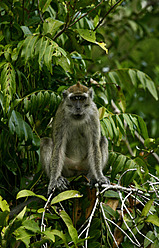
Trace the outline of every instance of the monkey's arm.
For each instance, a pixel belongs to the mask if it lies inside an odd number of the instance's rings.
[[[108,158],[108,143],[106,138],[105,137],[101,137],[100,123],[99,120],[95,119],[91,122],[95,124],[94,125],[93,130],[97,130],[96,131],[89,141],[89,157],[88,155],[89,161],[89,166],[90,170],[88,174],[88,178],[90,179],[90,183],[94,185],[97,181],[100,184],[108,184],[109,182],[109,181],[103,174],[103,169],[106,165]]]
[[[56,144],[53,148],[53,150],[50,163],[50,180],[48,188],[48,194],[51,192],[54,187],[60,190],[61,191],[66,190],[68,186],[68,180],[61,176],[64,165],[65,153],[65,143],[64,145],[62,141],[60,145],[55,139]]]
[[[46,137],[41,139],[40,148],[40,160],[43,167],[46,172],[46,173],[50,180],[49,183],[48,190],[48,194],[51,192],[54,187],[57,188],[62,191],[63,190],[67,188],[68,184],[67,180],[61,176],[62,168],[63,170],[64,156],[64,145],[62,150],[62,143],[61,145],[58,141],[56,146],[54,146],[53,140],[50,138],[46,138]],[[58,148],[57,146],[58,144]]]

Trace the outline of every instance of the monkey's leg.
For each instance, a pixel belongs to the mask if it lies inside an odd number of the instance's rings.
[[[50,163],[50,181],[48,187],[48,194],[53,190],[51,189],[55,188],[59,190],[59,191],[63,191],[67,189],[69,184],[68,180],[62,176],[63,166],[64,168],[65,152],[65,142],[64,138],[62,142],[60,142],[60,145],[55,139],[55,145],[53,148],[53,150]]]

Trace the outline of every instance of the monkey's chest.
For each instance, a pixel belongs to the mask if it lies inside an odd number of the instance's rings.
[[[82,133],[77,133],[79,134],[72,133],[72,135],[68,141],[67,140],[66,149],[66,156],[71,159],[77,161],[82,161],[87,155],[88,151],[87,144],[87,140],[84,134]]]

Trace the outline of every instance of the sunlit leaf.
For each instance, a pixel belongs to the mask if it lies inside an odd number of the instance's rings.
[[[51,0],[39,0],[39,9],[43,12],[47,11],[46,10],[49,6],[51,2]]]
[[[106,47],[106,43],[102,42],[94,42],[99,46],[104,50],[105,50],[106,54],[108,54],[108,49]]]
[[[49,34],[51,34],[53,36],[56,32],[57,31],[59,30],[60,26],[62,26],[64,23],[58,20],[55,20],[50,17],[44,20],[46,21],[44,22],[43,26],[44,32],[43,30],[44,35]]]
[[[141,216],[147,216],[148,213],[151,207],[154,200],[155,199],[152,199],[148,201],[145,205],[143,209],[141,214],[143,215]]]
[[[54,197],[52,201],[51,200],[51,204],[54,204],[65,200],[73,198],[78,198],[83,196],[77,191],[75,190],[67,190],[69,191],[65,191],[61,193]]]
[[[74,227],[71,219],[68,214],[64,211],[62,210],[60,213],[61,218],[62,218],[66,225],[68,229],[68,231],[75,245],[78,241],[78,236],[77,231]]]
[[[35,193],[29,190],[20,190],[22,191],[18,192],[16,199],[18,199],[24,197],[35,196],[42,199],[42,200],[47,201],[47,200],[44,196],[35,194]]]
[[[4,199],[0,196],[0,208],[2,211],[6,211],[10,212],[10,209],[8,204],[6,200],[2,200]]]
[[[149,222],[159,227],[159,217],[156,215],[149,215],[146,220],[146,222]]]

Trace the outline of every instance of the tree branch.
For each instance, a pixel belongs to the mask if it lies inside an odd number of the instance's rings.
[[[44,23],[44,20],[42,16],[41,12],[39,8],[39,0],[38,1],[38,10],[41,21]]]
[[[118,4],[124,0],[117,0],[119,1],[115,3],[108,11],[104,16],[99,22],[96,27],[95,27],[93,31],[95,31],[101,24],[106,17]]]
[[[73,23],[70,25],[70,27],[74,25],[76,23],[81,19],[88,15],[90,13],[98,7],[103,3],[103,0],[99,3],[99,4],[86,13],[80,17]]]

